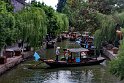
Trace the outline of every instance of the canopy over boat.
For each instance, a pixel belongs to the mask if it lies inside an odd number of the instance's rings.
[[[79,52],[86,52],[90,50],[83,48],[70,48],[72,49],[67,49],[71,52],[76,52],[74,53]]]

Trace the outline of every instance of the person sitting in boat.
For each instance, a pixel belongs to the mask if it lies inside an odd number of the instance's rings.
[[[64,51],[66,53],[64,53],[66,61],[68,60],[68,50]]]
[[[83,57],[83,59],[87,58],[86,53],[85,52],[81,52],[81,57]]]
[[[56,60],[58,63],[58,57],[60,53],[59,49],[60,51],[60,47],[57,47],[56,50]]]
[[[68,50],[67,62],[72,62],[72,59],[71,52]]]

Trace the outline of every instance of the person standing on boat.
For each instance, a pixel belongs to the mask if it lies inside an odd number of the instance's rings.
[[[58,63],[58,57],[60,53],[59,49],[61,48],[59,47],[57,47],[56,50],[56,60]]]

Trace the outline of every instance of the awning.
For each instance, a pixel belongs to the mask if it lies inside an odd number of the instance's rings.
[[[76,52],[74,53],[79,52],[86,52],[90,50],[83,48],[70,48],[72,49],[67,49],[71,52]]]

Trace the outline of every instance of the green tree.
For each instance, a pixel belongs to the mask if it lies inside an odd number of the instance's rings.
[[[34,7],[28,7],[28,8],[24,10],[19,12],[15,15],[17,24],[16,27],[18,31],[18,38],[22,39],[25,43],[26,42],[33,47],[36,47],[34,48],[41,46],[41,42],[42,40],[45,36],[47,32],[46,20],[46,16],[44,11],[42,9]]]
[[[6,5],[6,10],[9,12],[13,12],[13,7],[11,3],[11,0],[3,0],[1,1],[5,1],[4,2]]]
[[[109,65],[109,69],[112,74],[120,78],[120,80],[123,80],[124,78],[124,70],[123,72],[124,68],[124,65],[123,67],[124,63],[124,39],[123,39],[120,46],[117,58],[111,61]]]
[[[116,35],[115,27],[117,23],[113,17],[112,15],[105,15],[100,13],[96,13],[98,14],[96,15],[98,20],[100,24],[99,25],[100,28],[97,32],[96,30],[94,37],[95,35],[95,38],[94,43],[97,49],[99,49],[101,47],[102,43],[106,41],[109,42],[113,42],[114,43]]]
[[[99,23],[96,18],[96,11],[95,11],[91,8],[90,7],[88,2],[85,2],[85,0],[67,0],[65,5],[62,11],[62,13],[68,14],[67,15],[69,19],[69,25],[70,27],[74,27],[78,30],[87,30],[93,32],[98,29],[98,25]]]
[[[2,1],[0,1],[0,50],[4,45],[8,44],[6,45],[10,44],[9,45],[16,40],[14,39],[15,31],[15,27],[14,29],[15,25],[15,20],[13,14],[12,15],[9,11],[8,13],[6,6],[6,3]]]
[[[63,9],[66,3],[66,0],[58,0],[57,9],[58,12],[62,12]]]
[[[90,4],[90,7],[100,12],[100,13],[107,14],[107,15],[110,14],[117,12],[123,12],[124,6],[124,0],[89,0]]]
[[[61,33],[63,30],[67,30],[69,26],[68,23],[68,19],[66,15],[59,13],[58,13],[52,8],[48,6],[43,3],[38,2],[34,1],[30,4],[32,4],[32,6],[40,8],[44,10],[47,18],[47,33],[53,35],[51,36],[56,36],[56,35]]]

